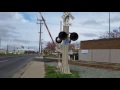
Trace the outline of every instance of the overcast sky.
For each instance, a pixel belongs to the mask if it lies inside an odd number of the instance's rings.
[[[37,18],[40,19],[40,16],[38,12],[0,12],[0,34],[2,41],[2,45],[11,44],[29,46],[38,47],[39,33],[38,35],[39,29],[39,25],[36,24],[37,20]],[[72,14],[75,18],[74,20],[71,20],[72,26],[70,26],[70,32],[77,32],[79,35],[79,39],[76,41],[89,40],[94,39],[98,39],[100,34],[105,32],[109,30],[109,13],[107,12],[71,12]],[[60,22],[62,19],[63,12],[42,12],[43,16],[44,16],[47,23],[49,29],[52,35],[53,39],[55,39],[60,31]],[[120,25],[120,13],[118,12],[111,12],[111,30],[114,29],[118,28]],[[42,27],[42,38],[44,43],[48,42],[46,41],[51,41],[51,39],[44,25]]]

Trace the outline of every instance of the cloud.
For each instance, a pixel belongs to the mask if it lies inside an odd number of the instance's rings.
[[[120,22],[120,12],[111,12],[110,15],[110,22],[112,23],[116,23]],[[107,23],[108,25],[109,21],[109,15],[108,15],[105,20],[102,21],[102,23],[105,23],[103,24]]]
[[[120,17],[119,16],[115,16],[117,17],[114,17],[110,19],[111,23],[118,22],[120,22]]]
[[[17,28],[8,24],[4,25],[1,25],[0,23],[0,36],[3,38],[13,38],[17,37],[17,34],[19,34],[16,30]]]
[[[15,42],[21,43],[28,44],[31,42],[29,40],[25,40],[17,39],[13,39],[14,43]]]
[[[4,44],[8,44],[10,41],[10,44],[18,44],[31,46],[31,45],[35,46],[34,45],[38,46],[39,42],[39,36],[38,32],[39,32],[36,22],[37,22],[36,14],[34,13],[28,13],[24,14],[26,13],[12,12],[0,12],[0,35],[2,39],[2,41]],[[51,20],[54,20],[55,23],[56,24],[55,20],[56,21],[57,21],[58,26],[56,25],[52,25],[47,24],[53,37],[54,40],[55,38],[58,34],[60,30],[59,29],[59,23],[60,25],[59,17],[53,15],[57,15],[55,13],[51,13],[52,18],[49,18],[50,15],[48,14],[44,15],[46,16],[46,22],[51,23],[52,23]],[[45,46],[46,44],[45,40],[46,41],[51,41],[51,39],[44,25],[43,24],[42,30],[43,34],[42,32],[42,37],[45,41],[43,42]]]
[[[99,35],[92,33],[91,33],[80,33],[80,35],[87,37],[95,37]]]
[[[83,25],[101,25],[103,23],[99,22],[95,21],[97,20],[88,20],[80,23]]]
[[[14,19],[19,21],[23,23],[25,23],[29,22],[29,21],[25,19],[23,15],[20,13],[16,13],[15,12]]]
[[[34,12],[0,12],[0,35],[6,39],[6,43],[8,40],[8,39],[12,39],[13,41],[12,45],[15,41],[15,43],[24,45],[24,44],[29,46],[30,45],[37,46],[38,48],[39,40],[39,33],[38,35],[39,30],[36,23],[37,21],[36,13]],[[78,12],[72,12],[75,18],[72,22],[72,26],[70,28],[70,32],[75,32],[80,33],[80,38],[76,41],[79,41],[83,39],[87,39],[96,38],[95,32],[96,34],[100,31],[105,31],[109,30],[108,23],[108,13],[104,13],[102,12],[98,13],[94,13],[86,12],[88,13]],[[61,16],[64,14],[61,12],[54,13],[52,12],[42,12],[42,14],[45,18],[47,24],[51,34],[52,34],[54,41],[60,31],[60,21],[62,20]],[[44,39],[44,41],[52,41],[47,31],[45,26],[43,24],[42,29],[42,39]],[[120,21],[119,15],[111,15],[111,22],[116,22],[115,21],[115,19],[119,21],[119,19]],[[118,26],[119,24],[119,22],[117,23],[112,23],[111,26],[112,28],[113,26],[113,24],[115,24],[114,26]],[[39,19],[40,17],[39,12],[38,14],[37,13]],[[46,44],[45,42],[44,44]],[[116,17],[117,16],[119,17]],[[91,32],[93,33],[90,33]]]
[[[0,12],[0,21],[3,20],[7,20],[13,18],[14,14],[13,12]]]
[[[23,32],[21,33],[22,28],[20,27],[23,26],[25,27],[23,28],[27,28],[25,26],[28,22],[23,16],[21,13],[15,12],[0,12],[0,37],[2,38],[3,42],[6,42],[7,43],[12,39],[13,42],[18,42],[19,41],[24,43],[28,43],[28,41],[23,40],[22,42],[22,36],[21,38]]]

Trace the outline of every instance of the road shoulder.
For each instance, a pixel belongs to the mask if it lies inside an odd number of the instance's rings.
[[[30,66],[33,62],[34,61],[30,61],[29,63],[18,72],[14,75],[13,76],[12,78],[20,78]]]

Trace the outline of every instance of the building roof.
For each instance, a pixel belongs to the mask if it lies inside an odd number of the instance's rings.
[[[120,49],[120,38],[114,38],[110,39],[103,39],[93,40],[81,41],[80,45],[80,49]]]

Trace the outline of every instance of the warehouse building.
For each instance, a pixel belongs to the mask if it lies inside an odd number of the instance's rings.
[[[112,39],[101,39],[95,40],[81,41],[80,45],[79,56],[79,60],[86,61],[102,62],[115,63],[120,63],[120,39],[118,38],[114,39],[116,38]]]

